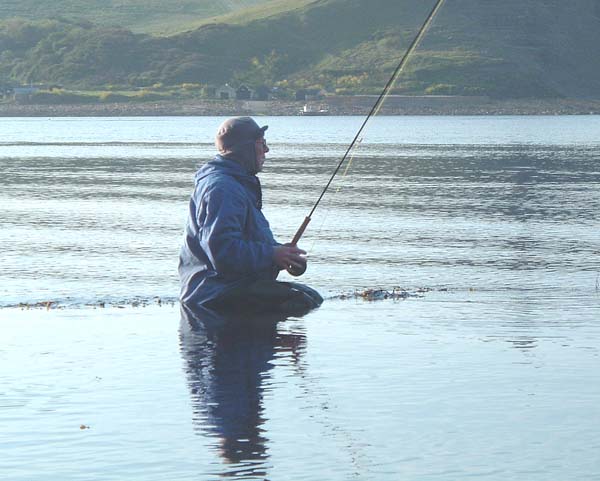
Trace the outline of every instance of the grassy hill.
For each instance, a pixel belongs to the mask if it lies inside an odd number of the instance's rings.
[[[186,31],[192,30],[206,25],[215,24],[246,25],[256,21],[262,21],[285,14],[296,12],[300,12],[316,0],[265,0],[260,2],[257,1],[254,6],[232,10],[231,12],[211,17],[197,19],[189,22]]]
[[[208,19],[271,2],[267,0],[179,0],[172,2],[161,0],[1,0],[0,5],[0,21],[16,17],[31,20],[53,18],[71,21],[89,21],[101,26],[118,26],[140,33],[151,33],[160,34],[180,32],[198,27]]]
[[[164,37],[138,33],[122,28],[111,28],[71,20],[7,21],[0,23],[0,81],[59,83],[69,87],[100,88],[108,84],[120,86],[177,85],[184,83],[241,83],[277,86],[283,91],[303,87],[317,87],[340,93],[374,93],[379,92],[434,2],[421,0],[326,0],[306,1],[276,0],[265,4],[256,3],[248,9],[231,13],[196,29]],[[395,93],[489,95],[497,97],[600,97],[600,61],[595,49],[600,42],[600,5],[597,0],[502,0],[447,0],[434,24],[395,89]]]

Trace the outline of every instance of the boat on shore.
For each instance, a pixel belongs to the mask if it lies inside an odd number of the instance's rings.
[[[306,116],[323,116],[330,115],[329,109],[325,106],[322,105],[317,109],[312,106],[308,105],[310,104],[305,104],[300,112],[301,115]]]

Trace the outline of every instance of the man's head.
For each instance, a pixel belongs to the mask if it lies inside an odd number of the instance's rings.
[[[230,158],[238,162],[252,174],[258,173],[262,168],[265,158],[265,154],[269,150],[264,139],[264,133],[268,126],[261,127],[250,117],[235,117],[229,119],[222,123],[217,132],[215,143],[218,152],[225,157]]]

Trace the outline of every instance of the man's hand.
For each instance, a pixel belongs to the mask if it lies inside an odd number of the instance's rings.
[[[306,265],[305,251],[293,245],[286,244],[274,247],[273,259],[275,264],[282,270],[287,269],[291,266],[298,268],[304,268]]]

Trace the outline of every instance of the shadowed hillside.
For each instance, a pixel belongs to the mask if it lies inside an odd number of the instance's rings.
[[[89,88],[108,84],[142,86],[158,82],[168,85],[190,82],[218,84],[223,82],[276,86],[283,90],[304,87],[324,88],[337,93],[377,93],[388,78],[434,1],[408,0],[317,0],[303,7],[275,12],[255,7],[247,18],[233,15],[231,23],[208,24],[195,30],[167,37],[155,37],[126,30],[58,20],[37,22],[7,21],[0,28],[0,81],[42,82]],[[595,0],[503,0],[447,0],[433,26],[396,87],[395,93],[485,95],[497,97],[600,97],[600,61],[595,52],[600,40],[600,3]]]

